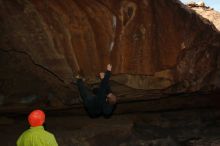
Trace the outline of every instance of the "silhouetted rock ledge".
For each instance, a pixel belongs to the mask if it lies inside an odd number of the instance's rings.
[[[217,11],[212,8],[206,6],[205,3],[199,3],[201,4],[194,3],[191,3],[187,4],[187,6],[203,17],[206,19],[207,19],[212,23],[214,24],[216,28],[220,31],[220,12]]]

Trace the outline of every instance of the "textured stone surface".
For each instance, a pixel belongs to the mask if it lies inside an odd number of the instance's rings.
[[[145,93],[150,90],[154,90],[156,95],[160,94],[164,92],[173,94],[177,93],[198,91],[203,90],[213,90],[219,87],[219,76],[220,60],[219,56],[220,44],[220,34],[209,21],[204,20],[194,12],[176,0],[142,0],[124,1],[112,0],[66,0],[65,2],[60,0],[48,0],[44,1],[40,0],[0,0],[0,101],[0,105],[5,104],[9,105],[15,103],[28,104],[32,105],[36,103],[42,105],[63,106],[69,104],[78,104],[79,101],[77,89],[69,83],[79,69],[83,71],[90,84],[97,82],[95,75],[99,72],[105,69],[106,64],[110,62],[113,64],[114,83],[113,90],[119,95],[127,94],[130,101],[140,96],[150,98]],[[123,96],[119,96],[119,100],[124,100]]]

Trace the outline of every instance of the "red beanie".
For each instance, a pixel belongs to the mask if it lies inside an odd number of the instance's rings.
[[[41,110],[35,110],[33,111],[29,114],[28,119],[29,124],[33,127],[42,126],[45,120],[45,113]]]

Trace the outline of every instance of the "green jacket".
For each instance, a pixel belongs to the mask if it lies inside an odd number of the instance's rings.
[[[58,146],[58,145],[54,136],[54,135],[46,131],[43,126],[40,126],[36,127],[30,127],[30,129],[29,129],[22,133],[22,134],[17,141],[17,146]]]

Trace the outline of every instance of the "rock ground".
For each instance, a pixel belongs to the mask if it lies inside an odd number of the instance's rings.
[[[142,113],[138,112],[130,114],[121,114],[115,115],[108,119],[102,118],[92,119],[84,115],[81,116],[63,112],[59,115],[59,111],[55,112],[47,112],[46,129],[55,135],[60,146],[220,146],[220,109],[216,109],[206,108],[207,109],[176,110],[164,112],[150,112]],[[27,122],[25,116],[23,115],[8,114],[1,118],[0,127],[0,144],[6,146],[11,146],[15,145],[16,140],[23,131],[28,128]]]

